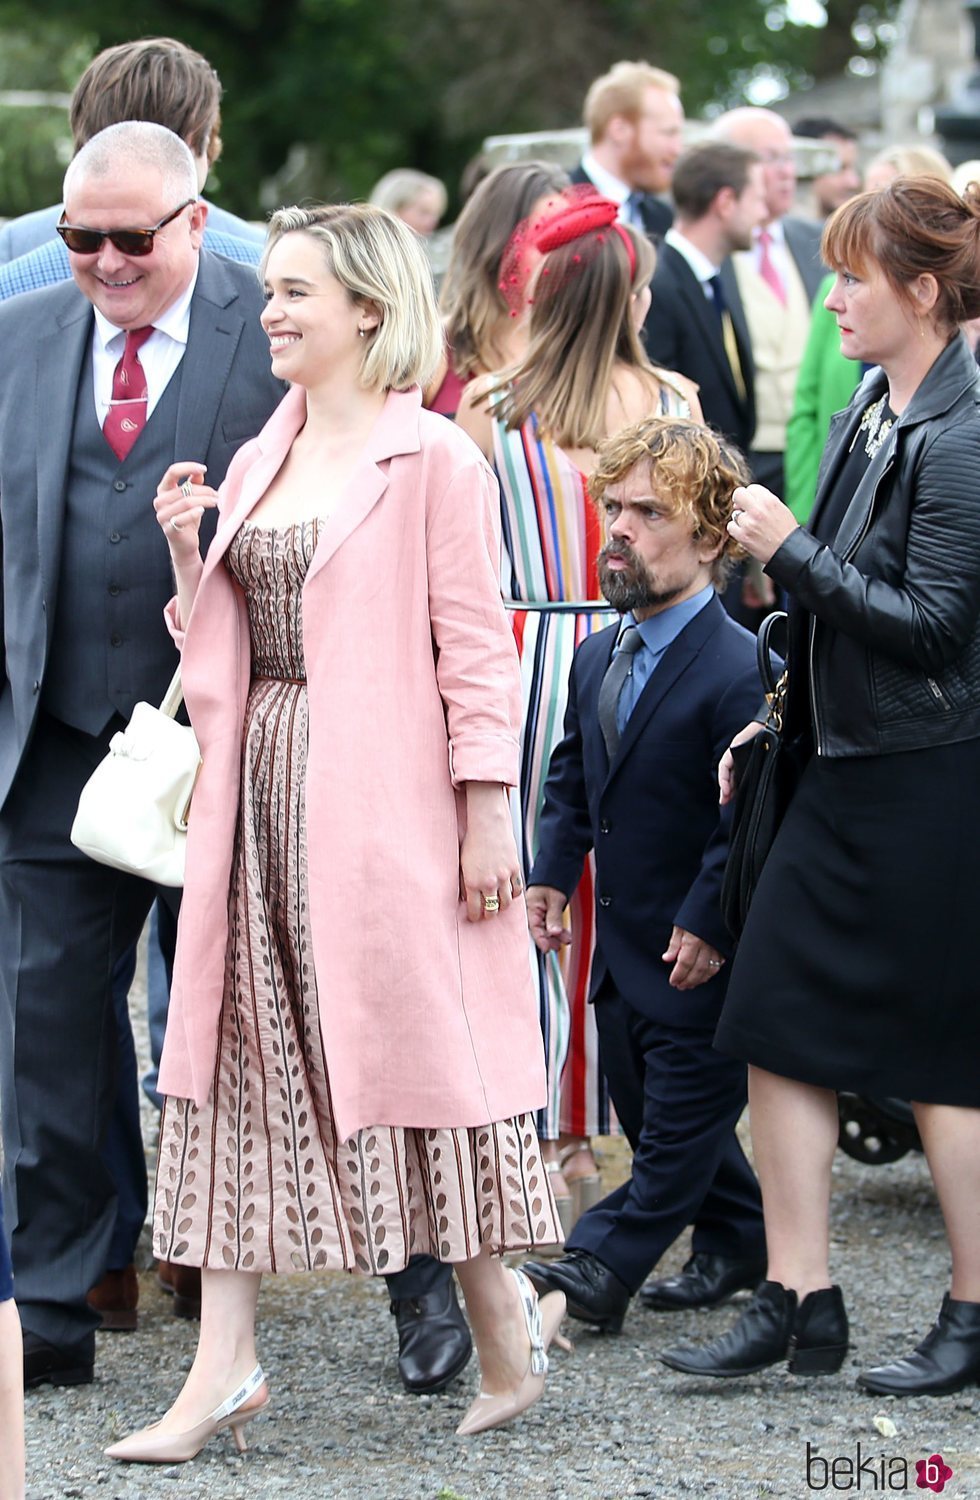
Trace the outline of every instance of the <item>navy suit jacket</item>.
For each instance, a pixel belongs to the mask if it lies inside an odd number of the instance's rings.
[[[658,244],[673,222],[673,210],[668,202],[652,194],[645,194],[637,207],[645,232],[654,242]],[[569,173],[572,184],[580,185],[592,182],[581,163]]]
[[[754,371],[749,334],[741,303],[729,309],[747,394],[739,394],[724,343],[720,318],[687,261],[671,244],[665,244],[658,250],[657,263],[651,285],[651,305],[642,331],[649,356],[655,364],[679,372],[698,384],[698,394],[705,421],[747,452],[755,430]]]
[[[592,972],[592,999],[607,976],[629,1004],[649,1018],[677,1027],[714,1026],[726,991],[727,965],[711,980],[689,992],[672,988],[667,981],[672,966],[661,961],[674,924],[698,936],[727,956],[733,945],[721,917],[720,894],[728,844],[729,810],[718,811],[717,764],[734,735],[756,715],[760,693],[753,637],[729,617],[716,597],[688,624],[670,646],[646,684],[627,723],[617,753],[610,765],[598,720],[598,692],[614,648],[618,625],[587,638],[576,651],[571,670],[564,737],[552,755],[540,827],[540,842],[529,883],[551,886],[570,895],[578,882],[584,856],[594,848],[596,861],[596,949]]]

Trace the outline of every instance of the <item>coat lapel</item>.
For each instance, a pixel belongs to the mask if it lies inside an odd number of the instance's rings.
[[[321,529],[316,549],[306,579],[306,586],[375,507],[388,485],[389,460],[397,454],[418,452],[421,392],[416,387],[406,392],[390,391],[360,460],[343,493]],[[226,553],[231,540],[265,494],[285,460],[293,441],[306,422],[306,393],[302,388],[293,386],[256,439],[257,454],[242,478],[241,488],[222,517],[205,561],[205,575],[212,573]]]
[[[175,431],[175,454],[190,457],[207,452],[245,322],[239,309],[237,289],[224,272],[219,260],[202,252],[191,310],[188,338],[181,364],[181,380]]]
[[[679,263],[677,280],[680,299],[689,311],[704,340],[704,345],[716,363],[727,385],[733,394],[737,396],[733,372],[724,346],[720,320],[714,305],[708,299],[699,281],[681,255],[668,245],[659,253],[664,256],[671,252]]]
[[[89,352],[93,314],[90,304],[81,296],[48,335],[39,339],[37,347],[37,412],[52,440],[39,439],[36,454],[38,543],[41,574],[46,598],[53,598],[57,588],[60,559],[60,549],[76,398],[84,360]]]
[[[422,397],[418,386],[406,391],[390,390],[361,459],[321,531],[306,581],[306,587],[326,565],[338,549],[365,520],[388,488],[390,460],[397,455],[420,451],[419,421]]]

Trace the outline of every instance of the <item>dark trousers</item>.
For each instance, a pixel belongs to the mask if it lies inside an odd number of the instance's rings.
[[[734,1132],[746,1100],[746,1067],[713,1049],[711,1028],[678,1029],[646,1018],[607,984],[595,1002],[601,1060],[615,1108],[634,1153],[631,1177],[580,1218],[566,1245],[590,1251],[635,1293],[672,1242],[693,1223],[693,1250],[736,1258],[766,1258],[760,1190]]]
[[[41,714],[30,749],[0,818],[0,1118],[5,1146],[3,1189],[23,1327],[62,1347],[87,1341],[98,1320],[84,1301],[87,1291],[105,1272],[116,1218],[116,1188],[103,1156],[117,1091],[119,1027],[111,988],[116,961],[136,943],[158,889],[149,883],[96,864],[71,846],[68,836],[81,787],[107,749],[109,738],[123,723],[115,719],[100,736],[88,736]],[[173,909],[180,893],[161,890],[161,896]]]

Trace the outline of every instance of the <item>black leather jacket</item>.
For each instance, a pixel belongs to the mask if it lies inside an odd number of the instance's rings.
[[[794,662],[802,645],[808,669],[796,677],[809,682],[809,717],[817,753],[831,757],[860,756],[912,750],[980,736],[980,377],[964,337],[958,334],[935,362],[869,466],[850,503],[831,548],[798,527],[776,552],[765,570],[802,605],[791,621],[789,660],[790,716],[799,723],[800,704],[793,713]],[[856,439],[862,411],[887,388],[884,373],[876,368],[865,377],[848,408],[834,418],[821,464],[815,515],[832,484],[840,461]]]

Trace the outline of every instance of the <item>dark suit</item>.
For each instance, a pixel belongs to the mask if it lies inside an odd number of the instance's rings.
[[[642,332],[649,357],[655,364],[677,371],[697,383],[704,420],[744,450],[749,448],[755,427],[754,376],[749,335],[740,303],[730,310],[745,388],[744,397],[739,391],[724,344],[721,321],[716,308],[684,256],[669,243],[659,248],[656,268],[651,285],[651,306]]]
[[[670,205],[662,199],[652,194],[644,193],[637,206],[645,233],[658,244],[673,222],[673,211]],[[570,178],[573,184],[586,184],[592,181],[581,163],[570,172]]]
[[[594,847],[597,873],[596,946],[591,978],[602,1057],[615,1106],[635,1152],[631,1178],[581,1218],[568,1243],[591,1252],[634,1291],[685,1226],[694,1223],[694,1250],[734,1257],[764,1258],[761,1204],[757,1185],[733,1130],[745,1103],[745,1072],[713,1050],[712,1036],[725,995],[727,968],[698,988],[684,992],[669,986],[670,967],[661,960],[675,924],[728,955],[732,948],[720,911],[720,891],[727,849],[727,817],[719,818],[715,775],[718,760],[733,736],[755,714],[759,693],[753,642],[713,598],[670,645],[640,695],[611,766],[598,721],[598,695],[619,629],[615,626],[583,641],[573,660],[563,740],[552,756],[541,823],[540,846],[529,883],[573,891],[585,854]]]
[[[115,959],[136,941],[157,890],[147,883],[97,865],[74,850],[67,838],[80,787],[140,698],[158,702],[177,661],[161,615],[172,588],[168,552],[150,504],[163,467],[178,457],[206,462],[208,483],[219,484],[236,449],[257,432],[280,400],[283,388],[271,376],[267,340],[259,325],[260,293],[253,269],[204,253],[200,260],[184,357],[126,460],[117,461],[97,429],[91,378],[92,308],[72,281],[25,295],[0,306],[0,334],[13,371],[0,390],[0,519],[2,530],[3,675],[0,681],[0,1096],[5,1144],[4,1194],[8,1204],[23,1326],[58,1346],[89,1345],[95,1318],[84,1301],[87,1290],[102,1274],[115,1214],[114,1191],[100,1154],[115,1093],[115,1040],[110,981]]]

